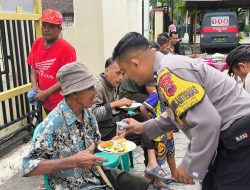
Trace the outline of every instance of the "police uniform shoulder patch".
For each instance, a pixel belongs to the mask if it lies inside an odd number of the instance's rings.
[[[205,91],[203,87],[199,84],[194,82],[188,81],[181,78],[166,68],[165,68],[161,70],[162,71],[158,74],[157,81],[158,85],[169,106],[173,109],[176,115],[176,116],[180,117],[190,109],[196,105],[201,102],[205,95]]]

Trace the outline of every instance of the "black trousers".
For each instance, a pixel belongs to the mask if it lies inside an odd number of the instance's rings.
[[[151,182],[149,179],[147,179],[140,175],[116,169],[103,168],[103,170],[110,182],[114,188],[114,190],[147,190]],[[104,184],[106,183],[101,182]]]
[[[214,164],[210,167],[208,172],[203,181],[202,186],[202,190],[250,190],[250,146],[243,147],[238,150],[230,150],[226,149],[220,141],[217,151],[217,155]]]

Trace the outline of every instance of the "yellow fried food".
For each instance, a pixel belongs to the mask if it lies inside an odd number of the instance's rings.
[[[111,152],[126,152],[127,151],[126,144],[125,142],[119,142],[115,141],[113,145],[106,148],[106,150],[110,151]]]
[[[101,149],[102,148],[106,148],[112,146],[113,146],[114,142],[113,144],[113,141],[102,141],[100,144]]]
[[[119,143],[126,142],[126,138],[120,138],[118,139],[113,140],[117,142]]]

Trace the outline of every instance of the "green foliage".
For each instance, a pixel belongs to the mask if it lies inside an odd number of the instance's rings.
[[[175,8],[176,10],[181,12],[183,16],[184,15],[186,14],[186,8],[184,0],[183,2],[179,2],[175,4]]]
[[[239,36],[240,41],[241,40],[245,38],[244,37],[242,33],[240,31]]]
[[[157,5],[157,0],[150,0],[149,4],[151,5],[149,6],[156,7]]]
[[[244,31],[245,32],[250,32],[250,24],[246,25],[245,24]]]
[[[166,6],[164,5],[168,5],[170,0],[158,0],[159,3],[161,3],[161,7]],[[152,8],[157,7],[157,0],[150,0],[149,5],[150,3],[150,6],[154,7]]]
[[[186,11],[185,2],[183,1],[179,2],[178,2],[174,4],[175,7],[174,12],[175,20],[182,20],[184,21],[186,15]]]

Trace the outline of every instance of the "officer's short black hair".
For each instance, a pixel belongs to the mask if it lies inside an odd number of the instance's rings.
[[[118,58],[122,58],[125,55],[130,52],[135,52],[138,50],[144,50],[144,51],[149,48],[149,42],[144,36],[139,33],[135,32],[129,32],[120,40],[114,49],[112,57],[113,59],[114,60]]]
[[[111,57],[107,59],[105,63],[105,68],[108,68],[111,64],[112,66],[113,62],[112,57]]]
[[[228,74],[231,75],[232,73],[232,69],[234,68],[238,70],[239,70],[239,68],[238,63],[242,62],[243,63],[250,63],[250,46],[246,45],[242,45],[234,49],[230,52],[226,58],[226,63],[228,64],[229,68]]]

